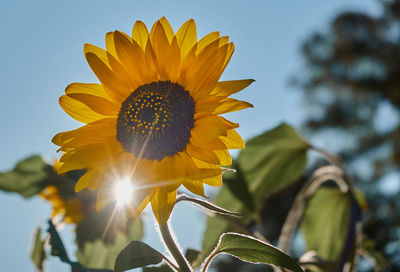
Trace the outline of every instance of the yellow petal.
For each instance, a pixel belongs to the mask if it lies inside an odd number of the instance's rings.
[[[91,52],[87,52],[85,56],[91,68],[101,82],[106,87],[105,89],[112,98],[116,101],[123,102],[128,95],[129,95],[132,90],[125,80],[118,74],[113,72],[108,64],[107,64],[97,55]]]
[[[194,180],[187,180],[183,182],[183,184],[188,190],[194,194],[204,197],[206,197],[204,193],[204,186],[202,182]]]
[[[196,158],[199,160],[213,164],[220,164],[220,160],[218,156],[216,155],[214,151],[210,150],[208,150],[197,147],[190,143],[188,143],[186,149],[186,151],[191,157]]]
[[[104,98],[111,101],[110,97],[108,96],[101,84],[95,84],[75,83],[71,83],[66,87],[65,92],[67,95],[70,94],[82,93],[83,94],[88,94]]]
[[[223,81],[217,83],[217,84],[211,93],[212,95],[223,96],[227,97],[231,95],[240,91],[250,85],[255,80],[251,79],[246,79],[244,80]]]
[[[133,79],[137,86],[143,85],[145,83],[149,83],[152,78],[150,78],[148,70],[145,63],[144,55],[144,51],[136,41],[129,40],[125,35],[118,31],[116,31],[114,36],[116,51],[119,58],[126,69],[130,74],[131,78]]]
[[[81,102],[94,111],[100,114],[107,116],[117,116],[120,110],[118,106],[110,101],[104,98],[88,94],[76,93],[74,93],[66,95],[72,98]]]
[[[141,85],[141,81],[138,80],[137,76],[132,73],[133,72],[128,72],[124,66],[117,60],[118,59],[108,52],[107,53],[107,57],[112,71],[116,78],[118,78],[124,86],[125,85],[129,87],[128,95],[131,91],[136,89],[137,87]],[[122,34],[126,36],[130,39],[130,37],[125,34]],[[115,36],[114,34],[114,38],[115,40]]]
[[[218,150],[227,149],[226,145],[224,143],[221,139],[215,139],[209,142],[199,142],[195,140],[197,139],[193,137],[190,139],[190,143],[200,148],[206,149],[209,150]],[[224,136],[219,136],[222,137]]]
[[[211,186],[218,186],[222,185],[222,173],[221,166],[216,164],[211,164],[207,162],[202,161],[192,157],[193,162],[195,163],[197,167],[201,168],[214,169],[215,171],[213,175],[205,176],[199,178],[197,179],[204,183]]]
[[[78,121],[85,123],[90,123],[107,117],[107,116],[97,113],[81,102],[65,95],[64,95],[60,97],[59,102],[60,106],[64,109],[65,112]]]
[[[205,163],[200,163],[200,161],[197,161],[197,165],[194,161],[193,158],[188,155],[187,152],[181,152],[179,153],[182,158],[185,165],[185,180],[199,180],[203,178],[207,178],[216,176],[221,174],[221,170],[220,166],[216,165],[212,165]]]
[[[216,96],[207,96],[198,100],[195,104],[195,110],[196,114],[203,113],[209,113],[207,114],[213,113],[214,110],[221,104],[220,100],[224,99],[224,97]]]
[[[110,68],[110,66],[108,62],[107,53],[104,49],[98,47],[91,44],[84,44],[84,52],[85,56],[89,53],[95,54],[100,60]]]
[[[229,40],[229,37],[228,36],[224,36],[220,38],[219,41],[219,47],[221,47],[227,44],[228,44]]]
[[[166,18],[164,17],[162,17],[159,21],[164,29],[165,34],[168,39],[169,43],[171,43],[174,36],[174,32],[170,24]]]
[[[232,159],[230,154],[227,149],[222,149],[224,150],[214,150],[213,152],[215,153],[219,160],[221,165],[224,166],[230,166],[232,163]]]
[[[199,53],[204,50],[203,49],[216,40],[219,39],[220,34],[219,33],[217,30],[216,32],[212,32],[208,34],[198,41],[197,45],[196,54],[200,54]]]
[[[203,143],[207,143],[212,141],[221,136],[226,136],[227,132],[227,128],[223,121],[218,116],[214,115],[208,115],[195,121],[194,127],[191,131],[192,138],[197,142]]]
[[[145,24],[141,21],[136,21],[133,28],[132,33],[132,37],[143,50],[145,50],[147,41],[149,36],[148,30]]]
[[[146,45],[145,52],[145,65],[149,74],[149,78],[151,78],[151,81],[158,81],[159,79],[157,69],[158,64],[157,62],[157,58],[156,56],[153,48],[150,41],[150,36]]]
[[[160,187],[156,192],[152,199],[151,200],[152,209],[155,216],[160,226],[162,226],[167,222],[169,218],[175,203],[176,197],[176,190],[169,192],[164,188]]]
[[[214,109],[212,113],[217,114],[222,114],[237,111],[247,108],[251,107],[252,109],[253,105],[249,103],[244,101],[240,101],[232,98],[224,98],[226,99],[220,101],[220,105]]]
[[[81,147],[86,145],[101,144],[105,144],[115,139],[116,137],[116,128],[117,118],[105,118],[91,123],[77,129],[59,133],[53,137],[52,142],[57,145],[64,147],[75,147],[73,148]]]
[[[129,203],[126,207],[131,216],[135,218],[137,217],[142,213],[144,209],[148,204],[154,196],[156,189],[153,189],[149,190],[137,190],[134,192],[134,196],[132,199],[133,202]]]
[[[231,129],[227,131],[227,136],[221,136],[220,139],[225,145],[227,149],[241,149],[245,148],[245,144],[243,140],[239,134],[234,130],[236,129]]]
[[[163,27],[160,22],[157,22],[154,27],[151,34],[151,43],[153,47],[157,60],[158,68],[158,72],[160,76],[160,80],[171,80],[172,82],[176,82],[179,71],[180,63],[180,51],[175,36],[172,40],[172,43],[170,44],[167,37]]]
[[[88,187],[90,184],[93,178],[96,171],[94,169],[90,169],[79,179],[75,186],[75,191],[78,192]]]
[[[197,36],[196,25],[193,19],[190,19],[182,25],[176,34],[178,44],[181,50],[181,55],[183,60],[187,54],[192,47],[196,44],[197,40]]]
[[[235,48],[233,43],[232,42],[227,45],[227,50],[225,59],[222,69],[222,71],[224,71],[228,63],[229,63],[232,56],[234,52],[234,50]]]
[[[108,32],[105,37],[106,51],[108,52],[116,58],[118,58],[115,48],[114,39],[114,32]]]
[[[130,89],[135,89],[137,85],[136,82],[132,82],[132,79],[130,75],[112,54],[100,48],[90,44],[84,44],[84,52],[87,60],[90,66],[96,75],[102,83],[112,90],[114,90],[115,86],[119,84],[119,88],[126,85]],[[115,81],[110,86],[110,81],[109,76]],[[92,57],[87,57],[90,55],[94,55],[98,58],[96,60]],[[113,93],[108,94],[114,99]],[[126,87],[123,92],[126,92]],[[105,81],[102,81],[102,77]],[[127,95],[124,93],[125,97]],[[118,87],[115,89],[118,90]]]
[[[220,173],[220,175],[208,178],[205,178],[201,180],[204,183],[211,186],[221,186],[222,184],[222,176]]]
[[[169,191],[176,190],[181,184],[185,176],[185,171],[184,164],[182,158],[178,155],[172,157],[166,156],[161,162],[155,161],[153,163],[152,172],[153,176],[153,180],[159,181],[160,183],[154,185],[165,187]]]
[[[228,130],[229,129],[238,128],[239,126],[239,124],[237,123],[232,122],[221,116],[217,116],[224,124]]]
[[[113,142],[115,143],[101,144],[97,144],[74,150],[68,151],[67,153],[63,154],[60,160],[63,164],[58,172],[65,173],[72,170],[81,169],[88,169],[100,162],[109,163],[113,162],[113,157],[123,152],[124,152],[118,141]]]
[[[219,49],[218,46],[219,41],[216,40],[205,48],[199,55],[192,60],[187,58],[185,58],[182,68],[180,80],[190,93],[196,102],[202,97],[206,95],[210,92],[217,82],[222,73],[222,67],[226,56],[227,44]]]

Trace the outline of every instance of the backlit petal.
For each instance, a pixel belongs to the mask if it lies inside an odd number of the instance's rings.
[[[219,96],[224,96],[226,97],[238,92],[250,85],[250,84],[254,82],[254,80],[252,79],[245,79],[247,80],[242,80],[224,81],[218,82],[215,87],[212,91],[211,94]]]
[[[182,25],[180,29],[177,31],[176,35],[179,47],[180,47],[182,59],[186,56],[190,49],[196,44],[197,40],[197,36],[196,25],[193,19],[190,19]]]
[[[79,101],[67,96],[68,95],[64,95],[60,97],[59,101],[60,105],[64,110],[65,112],[78,121],[85,123],[89,123],[108,117],[106,116],[98,113],[94,111],[87,106],[83,103]]]
[[[117,118],[105,118],[91,123],[77,129],[59,133],[53,137],[52,142],[59,146],[68,147],[75,147],[73,148],[81,147],[86,145],[101,144],[105,144],[116,138],[116,128]]]
[[[75,93],[66,95],[72,98],[81,102],[94,111],[100,114],[107,116],[117,116],[120,110],[118,106],[110,101],[104,98],[96,96],[89,94]]]
[[[154,196],[151,200],[152,209],[155,216],[160,226],[164,225],[167,222],[170,215],[174,206],[176,198],[176,190],[169,192],[163,187],[159,187],[161,188],[158,188]]]
[[[143,50],[145,50],[147,41],[149,36],[149,33],[147,28],[145,24],[141,21],[136,21],[133,27],[132,34],[133,40],[135,40]]]

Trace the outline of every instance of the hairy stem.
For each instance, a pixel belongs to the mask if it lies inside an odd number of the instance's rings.
[[[202,267],[201,272],[207,272],[208,268],[211,263],[211,262],[219,252],[216,250],[214,250],[207,258],[204,262]]]
[[[180,269],[179,271],[184,272],[192,272],[192,270],[188,262],[182,253],[179,249],[176,242],[172,236],[169,227],[168,223],[167,223],[162,226],[160,226],[160,231],[163,239],[169,251],[176,261]]]

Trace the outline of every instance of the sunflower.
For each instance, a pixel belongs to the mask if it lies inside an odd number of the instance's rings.
[[[249,103],[227,97],[250,85],[255,80],[218,81],[233,53],[234,46],[227,36],[220,37],[219,32],[213,32],[197,40],[195,20],[187,20],[176,33],[164,17],[154,23],[150,32],[142,21],[135,21],[131,36],[119,31],[107,33],[105,38],[106,50],[90,44],[85,44],[84,53],[88,63],[102,84],[71,83],[65,90],[66,94],[60,97],[60,105],[70,116],[86,125],[77,129],[57,134],[53,139],[53,143],[60,146],[62,152],[60,174],[75,169],[87,169],[86,173],[78,182],[75,189],[79,191],[85,188],[97,191],[97,202],[95,207],[99,210],[116,200],[113,190],[119,180],[127,178],[134,188],[130,202],[126,206],[133,216],[138,216],[150,201],[155,216],[160,226],[167,222],[175,202],[178,187],[182,185],[193,193],[204,197],[204,184],[215,186],[222,185],[221,166],[230,166],[232,161],[228,149],[244,149],[244,142],[235,130],[239,125],[219,115],[253,106]]]

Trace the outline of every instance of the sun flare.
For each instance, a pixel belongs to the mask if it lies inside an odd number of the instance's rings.
[[[115,198],[117,202],[119,205],[123,205],[131,201],[133,194],[133,187],[129,179],[123,179],[116,182],[114,193],[115,194]]]

